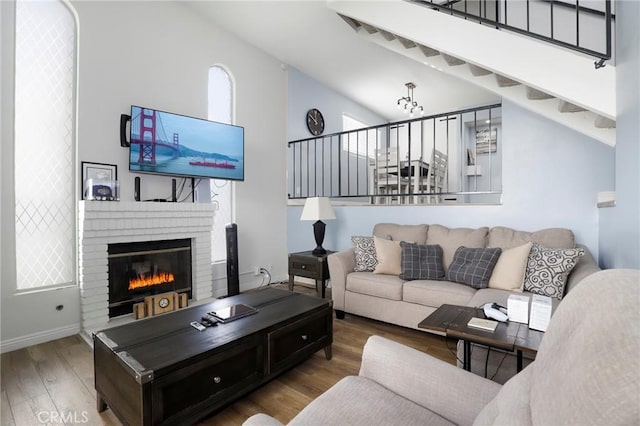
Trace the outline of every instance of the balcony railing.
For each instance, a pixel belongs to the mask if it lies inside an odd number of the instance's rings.
[[[611,0],[440,0],[409,0],[415,3],[470,20],[514,32],[577,51],[600,59],[595,67],[603,66],[604,61],[612,58],[612,21],[614,17]]]
[[[289,142],[288,169],[288,190],[290,200],[318,196],[348,199],[370,203],[422,203],[445,202],[458,203],[473,202],[494,203],[500,201],[502,178],[501,103],[486,106],[450,112]]]

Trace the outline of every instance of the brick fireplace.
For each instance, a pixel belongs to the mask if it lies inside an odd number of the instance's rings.
[[[191,264],[192,300],[197,301],[213,297],[213,280],[211,262],[211,228],[213,223],[214,209],[212,204],[186,203],[129,202],[81,201],[79,211],[79,276],[82,330],[89,338],[93,332],[112,326],[117,319],[119,325],[124,321],[119,318],[109,318],[109,293],[108,246],[113,244],[186,239],[191,240]]]

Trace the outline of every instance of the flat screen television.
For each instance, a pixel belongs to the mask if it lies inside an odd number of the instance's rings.
[[[244,181],[244,127],[232,125],[136,106],[131,106],[129,171],[136,172],[199,178],[207,178]]]

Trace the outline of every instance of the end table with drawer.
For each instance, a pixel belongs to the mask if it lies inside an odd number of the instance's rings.
[[[334,251],[327,251],[327,253],[322,255],[313,255],[311,251],[303,251],[305,252],[290,253],[288,263],[289,285],[289,291],[293,291],[294,277],[296,276],[314,279],[316,282],[316,290],[317,292],[320,285],[321,298],[325,298],[326,281],[329,279],[329,274],[327,258]]]

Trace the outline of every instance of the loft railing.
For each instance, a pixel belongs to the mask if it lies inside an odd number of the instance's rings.
[[[322,196],[372,203],[499,202],[502,186],[501,145],[501,103],[486,106],[461,110],[298,140],[288,142],[288,198],[293,199]]]
[[[614,17],[611,0],[570,0],[566,1],[554,0],[408,0],[433,9],[510,31],[577,51],[600,59],[596,63],[596,68],[604,66],[604,61],[612,58],[612,21]]]

